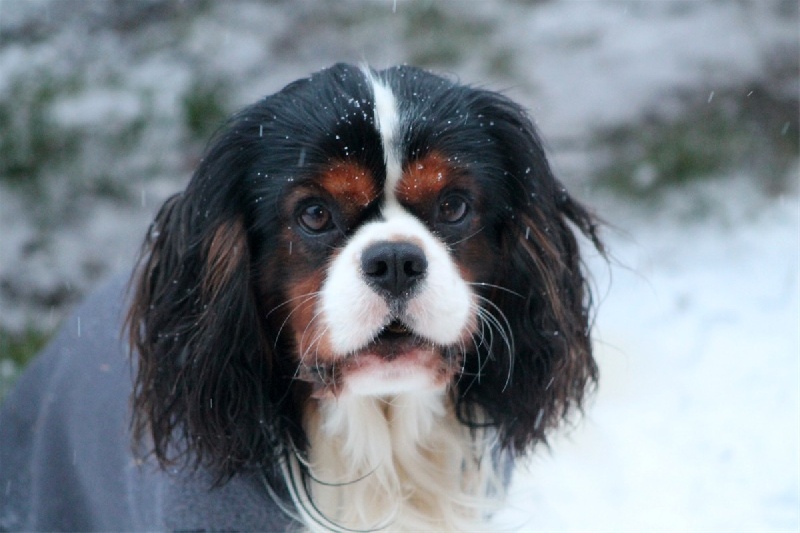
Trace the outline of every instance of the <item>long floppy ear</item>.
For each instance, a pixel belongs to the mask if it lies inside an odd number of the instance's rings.
[[[503,332],[495,332],[493,341],[480,367],[473,370],[479,377],[463,385],[469,400],[481,406],[490,423],[498,428],[501,445],[521,455],[537,442],[546,441],[546,432],[568,417],[573,408],[580,408],[586,392],[597,381],[598,369],[593,357],[590,335],[591,321],[591,299],[589,286],[583,272],[577,233],[583,233],[602,255],[605,251],[597,233],[597,222],[587,210],[573,199],[553,175],[534,127],[524,110],[505,97],[489,94],[484,112],[495,119],[493,134],[503,153],[503,164],[506,178],[503,184],[509,214],[495,229],[501,243],[499,253],[504,260],[485,296],[496,306],[485,307],[485,311],[496,316],[495,327],[505,330],[507,343],[499,342]],[[467,409],[463,417],[474,419]]]
[[[173,196],[162,206],[145,241],[140,262],[131,284],[132,300],[127,325],[136,371],[133,401],[133,428],[137,442],[149,445],[162,465],[184,462],[210,467],[222,480],[249,464],[269,461],[276,450],[275,428],[278,416],[274,401],[277,392],[269,390],[272,374],[272,344],[266,339],[258,305],[244,202],[240,196],[249,153],[255,151],[235,128],[230,128],[216,139],[184,193]]]

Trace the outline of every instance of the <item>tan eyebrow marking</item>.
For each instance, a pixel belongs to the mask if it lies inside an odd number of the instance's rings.
[[[379,190],[370,171],[358,163],[345,161],[334,162],[332,166],[322,173],[319,179],[320,185],[343,207],[351,206],[361,208],[368,206],[379,195]]]
[[[414,161],[409,162],[397,186],[396,194],[401,203],[412,204],[418,204],[437,198],[442,189],[449,183],[452,170],[445,157],[435,152]]]

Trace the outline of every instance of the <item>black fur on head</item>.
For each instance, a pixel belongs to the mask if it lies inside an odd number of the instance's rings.
[[[287,284],[296,270],[323,270],[326,264],[296,265],[286,254],[282,232],[288,223],[280,199],[296,179],[307,179],[332,158],[355,160],[381,183],[385,176],[379,138],[371,111],[373,98],[361,70],[341,64],[293,84],[236,114],[216,135],[185,191],[170,198],[159,212],[146,238],[139,266],[132,281],[132,301],[127,324],[136,367],[133,423],[137,439],[151,448],[162,465],[184,461],[210,468],[223,479],[247,467],[271,468],[283,454],[306,447],[301,417],[309,392],[305,383],[295,380],[297,362],[291,341],[285,338]],[[473,286],[485,310],[495,318],[464,357],[464,369],[452,389],[461,422],[473,425],[487,424],[497,428],[502,448],[523,454],[582,402],[586,388],[598,378],[589,336],[591,304],[574,229],[584,234],[602,252],[595,220],[553,176],[534,127],[524,110],[502,95],[459,85],[416,68],[401,67],[378,73],[395,92],[406,124],[401,140],[406,160],[412,161],[434,151],[446,155],[482,189],[484,223],[480,235],[465,244],[451,243],[455,261],[474,274]],[[354,100],[363,113],[352,113]]]

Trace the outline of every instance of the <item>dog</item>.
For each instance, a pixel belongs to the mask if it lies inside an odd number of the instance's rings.
[[[590,338],[593,305],[581,258],[579,236],[603,253],[596,217],[569,194],[551,171],[540,139],[526,110],[501,94],[465,85],[418,68],[400,66],[382,70],[339,64],[293,83],[236,114],[215,135],[186,189],[164,202],[147,235],[127,293],[123,282],[112,283],[77,310],[47,350],[32,364],[4,404],[0,424],[0,529],[149,529],[365,531],[471,531],[482,528],[501,503],[513,465],[581,406],[598,379]]]

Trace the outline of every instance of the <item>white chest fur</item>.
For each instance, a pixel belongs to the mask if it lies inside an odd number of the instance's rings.
[[[503,492],[502,483],[494,468],[487,436],[480,431],[471,431],[458,422],[444,392],[432,392],[400,395],[389,398],[354,396],[321,400],[308,413],[306,430],[310,440],[308,491],[313,503],[308,500],[309,494],[294,494],[304,520],[312,531],[352,530],[405,531],[478,531],[485,528],[484,519],[498,504]],[[298,462],[293,472],[300,471]]]

